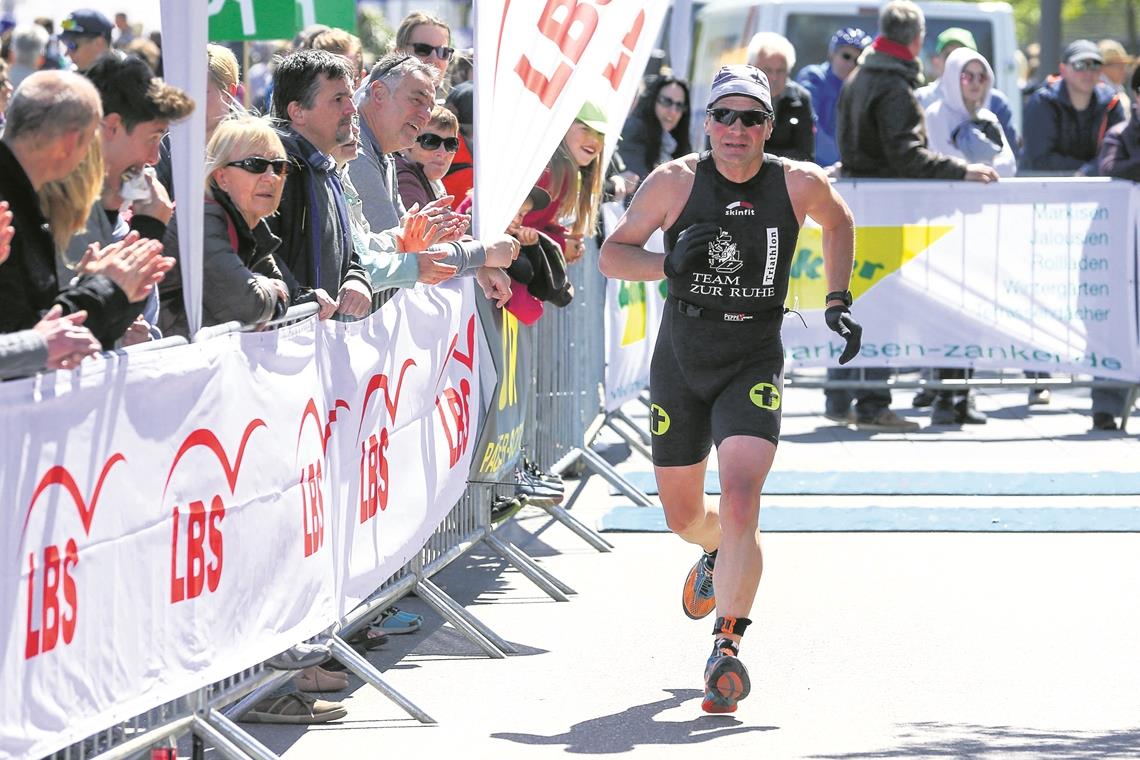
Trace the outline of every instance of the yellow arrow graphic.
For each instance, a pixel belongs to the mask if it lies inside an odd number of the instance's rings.
[[[856,240],[855,261],[850,288],[855,300],[884,278],[927,249],[954,228],[946,225],[902,225],[898,226],[860,226],[855,229]],[[824,298],[829,290],[823,264],[822,231],[818,226],[801,228],[791,268],[787,304],[790,308],[798,296],[800,309],[823,308]]]

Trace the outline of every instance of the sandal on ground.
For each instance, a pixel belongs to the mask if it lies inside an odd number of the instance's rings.
[[[346,717],[348,710],[340,703],[318,700],[299,693],[291,693],[264,699],[255,704],[239,721],[249,723],[308,724],[324,723]]]

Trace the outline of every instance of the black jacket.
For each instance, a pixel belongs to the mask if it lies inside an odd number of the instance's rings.
[[[1098,175],[1114,177],[1140,182],[1140,107],[1135,107],[1129,122],[1117,124],[1108,130],[1098,155]]]
[[[775,120],[771,137],[765,144],[765,151],[781,157],[802,161],[813,161],[814,153],[814,120],[810,93],[805,88],[790,79],[786,84],[784,91],[774,104]]]
[[[913,92],[919,81],[919,67],[916,61],[905,61],[873,49],[863,63],[844,84],[838,103],[837,134],[843,177],[964,179],[966,170],[966,162],[928,149],[923,112]]]
[[[1023,133],[1024,147],[1018,163],[1019,172],[1044,172],[1056,174],[1095,174],[1097,153],[1103,137],[1109,128],[1126,120],[1125,110],[1108,85],[1097,84],[1088,108],[1079,113],[1073,106],[1063,79],[1058,77],[1042,86],[1030,97],[1025,106],[1023,120]]]
[[[318,256],[314,255],[313,218],[310,199],[313,194],[320,200],[324,192],[315,186],[324,183],[326,177],[309,162],[315,151],[307,141],[289,130],[278,130],[291,165],[277,213],[267,219],[270,230],[283,242],[274,255],[294,303],[302,303],[311,299],[311,292],[318,282],[317,269]],[[334,300],[345,280],[356,279],[371,289],[370,279],[352,245],[352,237],[349,229],[343,246],[338,245],[339,250],[320,252],[321,286]],[[331,209],[321,208],[320,213],[331,212]],[[316,235],[319,241],[320,233],[318,229]]]
[[[37,196],[29,178],[6,144],[0,141],[0,200],[8,201],[16,231],[7,261],[0,265],[0,332],[12,332],[33,327],[54,304],[61,304],[64,315],[85,309],[88,314],[85,324],[108,351],[142,310],[146,300],[131,305],[122,290],[105,275],[82,276],[74,285],[61,289],[57,275],[55,246],[47,223],[41,213]]]

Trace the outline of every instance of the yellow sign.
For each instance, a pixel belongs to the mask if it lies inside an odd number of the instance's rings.
[[[946,225],[903,225],[899,226],[856,226],[855,262],[850,285],[853,298],[857,299],[881,280],[924,251],[954,228]],[[823,265],[822,229],[816,226],[801,228],[791,268],[788,294],[786,305],[791,308],[798,296],[800,309],[823,309],[825,297],[829,289]]]
[[[517,402],[517,385],[516,381],[518,357],[519,324],[517,318],[510,312],[504,309],[502,313],[503,320],[501,349],[503,373],[498,400],[498,410],[502,411],[509,406],[514,406]]]
[[[620,286],[619,297],[619,303],[626,320],[621,343],[623,347],[646,339],[647,308],[646,303],[646,283],[622,281]]]

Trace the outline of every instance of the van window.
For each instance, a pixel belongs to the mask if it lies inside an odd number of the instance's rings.
[[[873,37],[877,34],[877,9],[872,9],[868,13],[856,15],[827,15],[800,13],[789,13],[786,23],[786,35],[796,51],[797,60],[793,75],[804,66],[825,61],[827,57],[827,47],[831,37],[838,29],[855,26],[862,29]],[[938,34],[950,27],[965,28],[972,33],[978,45],[980,53],[994,66],[992,25],[985,20],[943,19],[928,17],[926,21],[926,35],[921,56],[924,70],[930,79],[931,73],[931,59]]]

